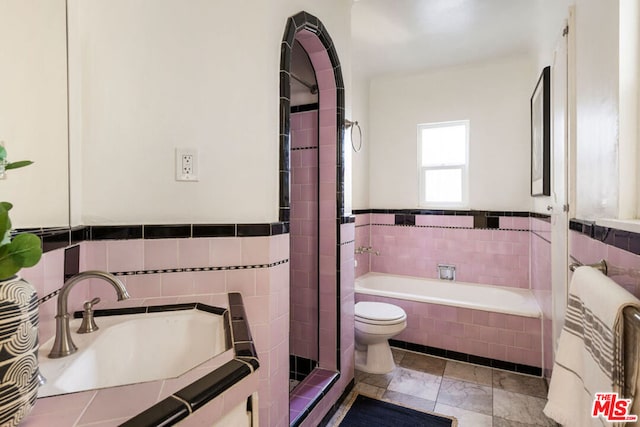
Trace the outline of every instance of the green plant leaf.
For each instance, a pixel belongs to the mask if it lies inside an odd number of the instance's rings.
[[[4,202],[0,202],[0,245],[5,245],[9,243],[11,239],[10,240],[11,223],[8,212],[12,206],[10,203]]]
[[[0,278],[7,278],[12,276],[18,272],[21,268],[34,266],[40,260],[42,253],[40,238],[33,234],[29,233],[25,233],[16,236],[9,244],[0,247]]]
[[[32,164],[34,162],[27,160],[23,161],[20,161],[9,163],[5,165],[5,170],[8,170],[15,169],[27,166]]]
[[[6,149],[2,146],[0,146],[0,162],[6,159],[7,154]]]
[[[0,280],[8,279],[16,274],[21,268],[17,260],[10,256],[9,251],[9,245],[0,246]]]

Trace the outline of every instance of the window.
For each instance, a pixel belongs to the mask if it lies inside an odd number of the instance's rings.
[[[432,207],[467,207],[468,159],[468,137],[469,121],[455,121],[442,123],[422,124],[418,125],[418,165],[420,181],[420,205]]]

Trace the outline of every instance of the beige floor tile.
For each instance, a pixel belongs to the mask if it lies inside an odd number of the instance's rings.
[[[472,382],[492,387],[492,374],[493,372],[491,368],[465,363],[453,361],[447,361],[444,373],[444,377],[454,378],[465,381]]]

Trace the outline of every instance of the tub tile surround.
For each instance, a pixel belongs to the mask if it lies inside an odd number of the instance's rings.
[[[437,278],[437,264],[456,264],[456,279],[460,281],[524,288],[529,288],[529,218],[481,216],[477,215],[425,215],[382,213],[371,213],[368,221],[369,235],[368,244],[358,242],[356,246],[371,246],[381,254],[369,256],[370,271],[393,274],[398,274],[430,278]],[[479,222],[476,218],[497,218],[501,228],[478,228],[473,225]],[[360,238],[366,234],[366,218],[358,225]],[[363,263],[362,257],[358,257],[358,264]],[[363,268],[359,268],[358,273],[365,272]]]
[[[356,211],[356,246],[371,246],[381,255],[357,254],[356,278],[371,271],[375,272],[432,278],[437,278],[437,264],[456,264],[456,280],[484,284],[531,289],[542,309],[550,307],[550,228],[547,216],[515,212],[395,210],[372,209],[365,211]],[[406,310],[408,317],[408,327],[397,338],[397,345],[417,346],[419,351],[476,363],[540,375],[545,364],[551,365],[551,327],[550,316],[537,319],[430,304],[426,305],[407,301],[357,294],[356,301],[384,301],[393,303]],[[532,253],[544,255],[536,262],[529,263]]]
[[[84,301],[99,296],[102,300],[96,308],[100,309],[197,302],[225,308],[229,307],[227,293],[241,292],[262,368],[256,373],[259,392],[260,422],[266,425],[286,425],[288,421],[288,354],[289,276],[288,272],[289,234],[275,234],[269,236],[114,240],[95,240],[79,242],[81,254],[80,270],[99,269],[119,274],[129,291],[131,299],[117,303],[115,292],[108,286],[92,280],[77,285],[70,293],[69,307],[71,311],[80,310]],[[64,247],[46,252],[38,266],[22,270],[23,276],[35,285],[41,298],[40,311],[40,341],[44,342],[53,336],[55,328],[56,292],[64,281]],[[194,264],[193,253],[199,262],[207,260],[206,264]],[[145,265],[160,268],[156,270],[145,270]],[[161,265],[157,259],[161,259],[169,265]]]

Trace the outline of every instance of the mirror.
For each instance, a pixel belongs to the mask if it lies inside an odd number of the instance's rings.
[[[0,140],[8,151],[8,161],[31,160],[35,163],[26,168],[8,172],[0,182],[0,199],[11,202],[14,206],[11,217],[14,228],[48,227],[69,227],[68,138],[67,89],[66,0],[3,0],[0,4]]]

